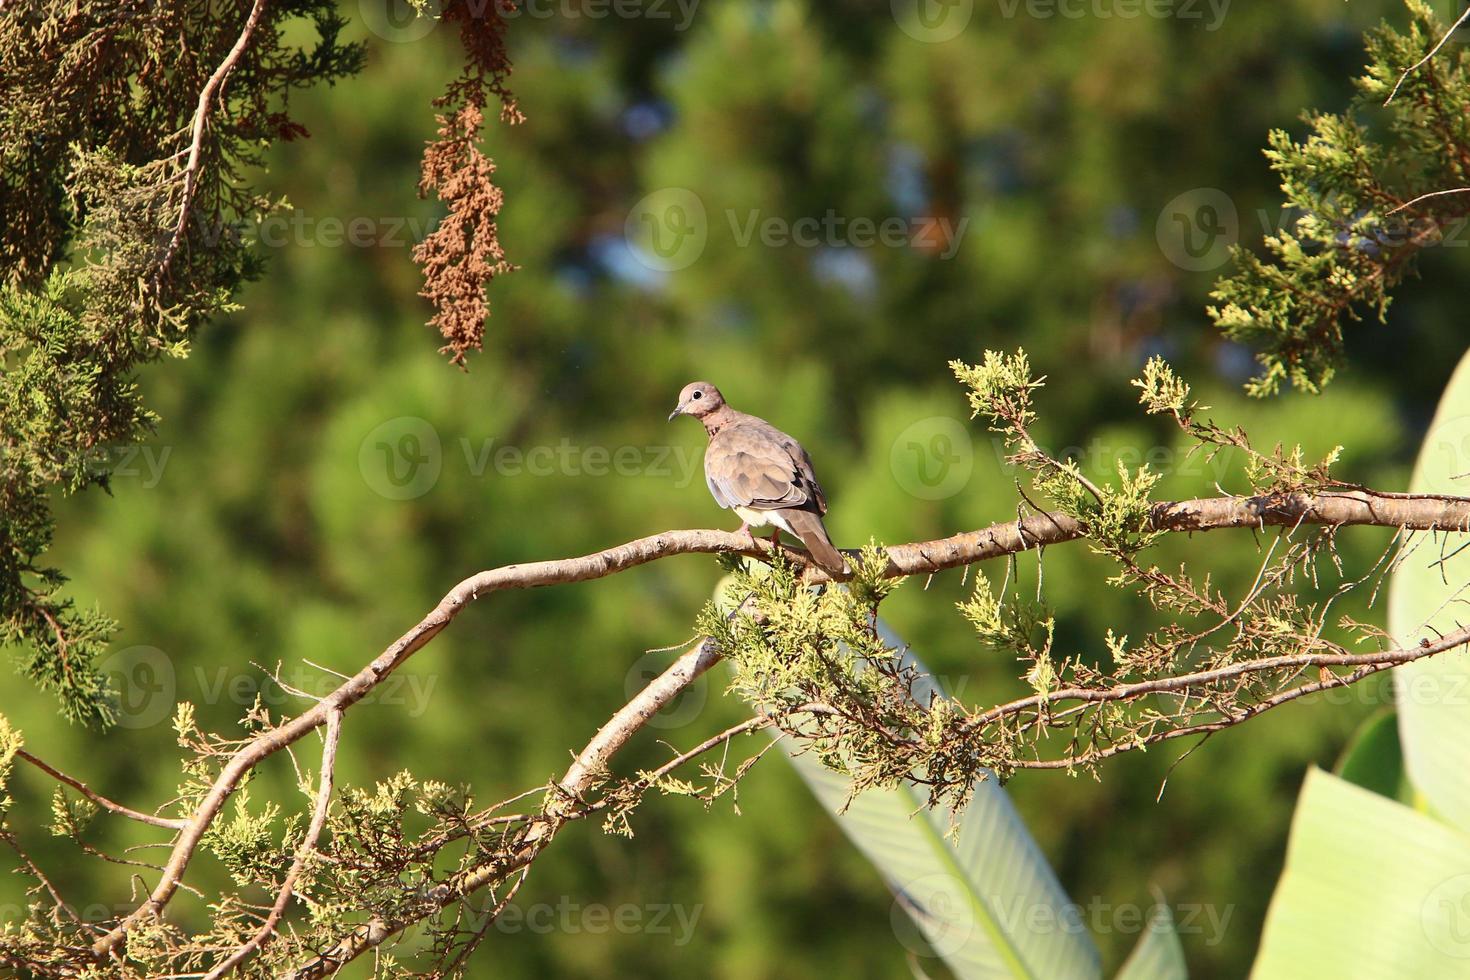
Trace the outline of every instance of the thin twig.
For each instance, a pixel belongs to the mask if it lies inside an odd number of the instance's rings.
[[[17,749],[16,755],[47,774],[76,790],[92,802],[109,811],[146,824],[166,829],[179,830],[185,826],[186,821],[182,819],[166,818],[140,812],[111,800],[97,793],[82,782],[56,769],[25,749]]]
[[[1470,17],[1470,8],[1467,8],[1443,36],[1425,56],[1402,73],[1384,103],[1385,107],[1391,102],[1409,76],[1432,59],[1445,45],[1454,34]]]
[[[1369,667],[1387,669],[1450,650],[1470,642],[1470,628],[1462,628],[1451,632],[1434,642],[1424,642],[1417,646],[1362,654],[1337,653],[1285,655],[1237,662],[1221,668],[1119,685],[1109,688],[1066,688],[1018,699],[977,714],[964,725],[966,730],[972,732],[1003,718],[1024,713],[1065,701],[1092,703],[1129,700],[1148,694],[1175,692],[1252,674],[1284,669],[1331,666]],[[1246,710],[1257,708],[1258,704],[1249,706]]]
[[[1451,195],[1470,192],[1470,187],[1462,187],[1442,190],[1423,194],[1392,209],[1385,213],[1385,216],[1394,214],[1405,209],[1412,207],[1426,200]],[[1467,14],[1470,14],[1470,8],[1467,8]]]

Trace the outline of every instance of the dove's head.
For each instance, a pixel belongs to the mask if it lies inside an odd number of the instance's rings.
[[[701,419],[724,407],[725,402],[719,390],[707,382],[693,382],[683,388],[679,395],[676,407],[669,417],[670,421],[680,415],[689,415]]]

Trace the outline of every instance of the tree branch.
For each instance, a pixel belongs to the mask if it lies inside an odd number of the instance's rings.
[[[225,58],[212,74],[201,91],[193,120],[192,133],[187,162],[183,174],[184,184],[178,218],[163,256],[154,275],[154,285],[160,283],[166,275],[186,232],[189,218],[197,191],[202,159],[204,134],[215,98],[247,49],[252,35],[262,19],[268,0],[255,0],[239,36]]]
[[[1448,42],[1454,34],[1470,17],[1470,9],[1466,9],[1425,56],[1413,65],[1407,68],[1402,72],[1383,105],[1387,106],[1393,100],[1408,77],[1432,59]]]
[[[512,855],[489,861],[429,890],[410,915],[394,920],[375,918],[287,976],[286,980],[314,980],[334,974],[346,964],[396,934],[500,878],[528,866],[568,820],[576,819],[593,809],[581,804],[585,792],[599,779],[609,760],[653,717],[721,658],[712,639],[706,638],[680,657],[621,708],[590,740],[555,787],[557,796],[546,806],[546,812],[531,823]],[[748,536],[732,534],[748,543]]]
[[[90,788],[84,783],[56,769],[24,749],[17,749],[16,755],[52,777],[76,790],[92,802],[109,811],[143,823],[162,828],[176,830],[183,828],[187,822],[181,819],[160,817],[134,810],[100,795]]]
[[[446,628],[467,604],[489,593],[598,579],[673,555],[728,553],[770,560],[776,552],[806,567],[806,580],[814,584],[834,580],[808,560],[804,551],[726,531],[686,530],[656,534],[585,556],[505,566],[477,574],[456,585],[429,614],[351,678],[309,710],[250,741],[231,757],[180,833],[161,878],[149,899],[94,944],[93,953],[101,956],[118,947],[134,924],[161,911],[172,897],[202,837],[242,779],[255,766],[326,722],[332,712],[345,710],[374,690],[389,674]],[[1197,499],[1153,504],[1149,528],[1169,532],[1307,525],[1369,525],[1416,530],[1465,531],[1470,528],[1470,498],[1432,495],[1396,496],[1358,490]],[[1085,523],[1059,513],[1044,513],[933,541],[889,547],[887,577],[932,573],[1085,537]],[[587,765],[618,749],[634,730],[618,730],[616,717],[584,751],[587,762],[570,770],[562,782],[575,784],[588,776]],[[675,664],[707,670],[718,656],[703,643]]]
[[[432,903],[396,920],[375,919],[292,974],[290,980],[325,977],[398,933],[496,880],[527,868],[565,822],[604,808],[582,799],[581,793],[595,781],[613,754],[660,708],[719,659],[708,638],[668,669],[599,731],[558,785],[562,792],[552,818],[539,818],[509,862],[490,861],[453,884],[440,885],[426,896]],[[1311,694],[1355,683],[1373,674],[1460,647],[1470,641],[1469,626],[1415,647],[1362,654],[1319,654],[1262,658],[1221,668],[1124,685],[1106,689],[1069,688],[1017,700],[979,714],[963,727],[975,733],[987,724],[1028,713],[1042,711],[1067,700],[1094,703],[1128,701],[1148,694],[1178,692],[1233,678],[1291,668],[1353,666],[1352,672],[1324,677],[1273,695],[1219,720],[1155,732],[1141,738],[1058,759],[1013,760],[1015,769],[1072,769],[1164,741],[1192,735],[1205,735],[1239,725],[1269,710]],[[779,717],[807,713],[825,713],[823,704],[810,704],[775,715],[760,713],[711,737],[659,767],[650,776],[655,779],[738,736],[777,725]]]
[[[204,980],[218,980],[268,942],[289,904],[297,880],[324,829],[329,809],[334,777],[336,754],[340,737],[342,711],[331,711],[327,717],[317,795],[312,819],[266,919],[256,934],[243,944],[227,959],[208,973]]]

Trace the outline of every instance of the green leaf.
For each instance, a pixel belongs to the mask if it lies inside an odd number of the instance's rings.
[[[938,954],[959,980],[998,977],[1083,980],[1100,976],[1100,954],[1037,844],[1003,790],[992,779],[979,784],[967,809],[958,818],[957,834],[952,834],[948,814],[927,809],[921,796],[905,784],[890,790],[868,790],[854,799],[844,812],[837,812],[848,799],[851,780],[824,767],[789,735],[780,741],[797,770],[849,838],[885,878],[896,897],[895,912],[901,907],[919,928],[933,952]],[[931,693],[944,697],[926,675],[915,686],[915,696],[926,704]],[[903,650],[906,646],[880,620],[879,633],[890,647]],[[924,672],[911,653],[905,651],[905,660]]]
[[[1115,980],[1187,980],[1188,972],[1183,951],[1170,908],[1160,896],[1152,908],[1149,921],[1140,940],[1116,975]]]
[[[1466,746],[1470,746],[1470,656],[1462,648],[1395,669],[1400,735],[1408,778],[1431,810],[1459,828],[1470,830],[1470,765],[1466,764]],[[1426,637],[1433,639],[1470,619],[1465,589],[1470,577],[1470,536],[1463,534],[1426,535],[1395,571],[1389,593],[1388,627],[1398,644],[1411,647]],[[1446,389],[1421,450],[1411,485],[1412,492],[1470,494],[1470,357],[1460,362]]]
[[[1385,708],[1366,720],[1358,729],[1334,768],[1335,774],[1347,781],[1391,799],[1408,804],[1413,803],[1413,791],[1406,778],[1399,735],[1397,714],[1393,709]]]
[[[1252,974],[1253,980],[1298,980],[1302,977],[1393,977],[1399,980],[1441,980],[1470,973],[1470,837],[1426,815],[1315,768],[1308,773],[1293,823],[1284,871],[1268,912],[1261,946]]]

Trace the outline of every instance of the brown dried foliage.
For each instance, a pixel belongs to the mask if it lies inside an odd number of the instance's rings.
[[[450,354],[452,363],[464,367],[466,353],[482,348],[485,322],[491,312],[484,290],[493,277],[514,270],[499,241],[496,220],[505,196],[494,182],[495,164],[478,147],[487,102],[492,94],[499,100],[501,121],[514,124],[524,119],[504,84],[511,68],[505,49],[503,12],[511,0],[491,4],[459,1],[445,4],[441,19],[458,25],[466,60],[463,70],[433,104],[439,109],[437,138],[426,146],[421,166],[420,195],[434,191],[448,206],[448,215],[413,251],[414,260],[422,267],[425,281],[420,293],[436,307],[429,324],[438,328],[446,342],[440,352]]]

